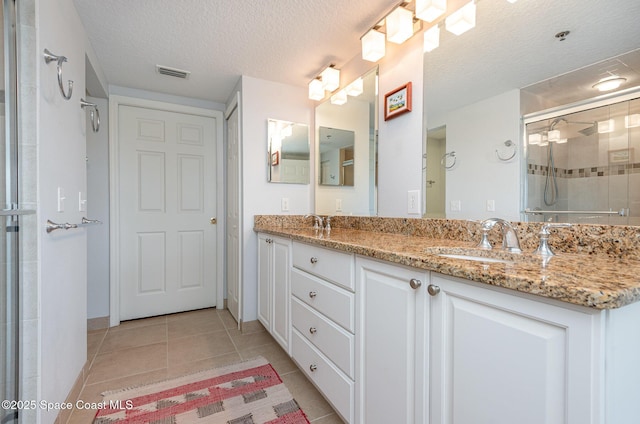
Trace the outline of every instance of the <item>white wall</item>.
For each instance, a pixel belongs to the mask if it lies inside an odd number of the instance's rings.
[[[86,113],[87,124],[87,160],[86,164],[87,174],[87,209],[86,216],[90,219],[100,220],[103,224],[87,227],[87,318],[109,317],[109,298],[110,294],[109,277],[110,273],[109,264],[109,145],[109,135],[108,130],[109,114],[108,100],[90,97],[86,97],[87,101],[98,105],[100,117],[100,130],[95,134],[91,128],[89,113]]]
[[[52,402],[63,402],[86,362],[87,270],[86,229],[78,229],[47,234],[44,230],[46,219],[59,222],[79,223],[84,213],[78,209],[78,195],[86,197],[86,145],[85,141],[86,112],[80,108],[79,99],[85,95],[85,57],[87,45],[85,32],[71,0],[36,1],[37,42],[35,51],[38,67],[37,99],[38,105],[37,127],[38,153],[38,215],[39,259],[40,337],[38,350],[41,373],[40,377],[39,398]],[[55,62],[47,65],[42,58],[42,51],[46,48],[58,55],[65,55],[69,61],[63,65],[63,80],[74,80],[73,97],[65,101],[59,92]],[[58,414],[56,410],[40,411],[40,423],[52,423]],[[63,189],[66,197],[64,212],[57,212],[58,187]]]
[[[313,210],[313,198],[314,192],[312,184],[279,184],[267,182],[268,151],[267,120],[270,118],[308,124],[310,128],[314,128],[313,115],[313,104],[309,99],[306,87],[296,87],[243,76],[241,84],[241,124],[243,180],[242,185],[242,227],[243,237],[242,254],[243,268],[242,272],[243,298],[242,321],[249,321],[257,319],[257,237],[253,230],[254,214],[306,214]],[[288,212],[281,211],[281,199],[284,197],[288,198],[290,208]],[[310,173],[315,176],[315,166],[312,158]],[[311,151],[314,151],[314,137],[311,131]]]
[[[483,219],[491,217],[498,217],[509,220],[520,221],[520,155],[520,106],[519,90],[513,90],[448,113],[444,119],[446,126],[446,151],[456,151],[456,165],[446,173],[446,216],[450,219]],[[504,148],[505,140],[512,140],[518,147],[518,152],[512,160],[505,162],[499,161],[494,150]],[[495,211],[487,211],[486,204],[487,200],[495,200]],[[461,211],[452,211],[451,201],[460,201]]]

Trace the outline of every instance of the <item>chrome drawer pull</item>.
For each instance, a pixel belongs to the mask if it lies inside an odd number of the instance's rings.
[[[315,298],[317,294],[315,291],[311,291],[310,293],[309,291],[309,297],[311,298]]]
[[[313,364],[309,366],[309,368],[311,372],[315,372],[317,369],[317,365]]]
[[[311,334],[315,334],[317,331],[318,330],[314,327],[310,327],[309,331]]]
[[[319,260],[315,257],[311,257],[310,259],[310,263],[312,264],[316,264],[318,261]]]

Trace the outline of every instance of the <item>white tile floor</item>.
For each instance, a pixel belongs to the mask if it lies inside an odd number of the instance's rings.
[[[206,309],[195,311],[125,322],[118,327],[88,332],[88,359],[92,362],[87,379],[79,398],[87,402],[100,402],[102,392],[153,382],[248,359],[261,355],[271,363],[312,423],[317,424],[343,423],[331,407],[258,321],[246,324],[244,333],[238,332],[236,323],[227,310]],[[96,410],[74,410],[66,424],[90,424],[95,416]]]

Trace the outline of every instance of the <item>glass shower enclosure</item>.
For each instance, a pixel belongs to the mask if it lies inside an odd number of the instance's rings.
[[[16,36],[16,0],[3,0],[0,22],[2,26],[2,43],[0,43],[2,65],[3,89],[0,93],[0,193],[5,203],[0,212],[0,392],[0,399],[12,401],[19,399],[19,261],[18,252],[20,215],[29,213],[18,208],[18,172],[17,93]],[[17,410],[3,407],[0,411],[0,424],[18,423]]]

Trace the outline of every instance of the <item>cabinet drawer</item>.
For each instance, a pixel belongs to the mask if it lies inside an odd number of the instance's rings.
[[[305,303],[326,316],[352,333],[354,332],[354,309],[355,295],[299,270],[295,268],[291,270],[291,290],[292,294]]]
[[[319,352],[299,333],[294,329],[292,332],[292,357],[309,379],[314,383],[336,410],[346,421],[350,423],[355,422],[353,418],[355,393],[354,390],[354,382],[344,375]]]
[[[293,326],[309,341],[325,355],[339,368],[351,378],[354,379],[354,335],[349,333],[312,309],[296,298],[292,298],[292,318]]]
[[[350,290],[354,291],[354,255],[307,244],[294,242],[293,249],[293,266],[318,276]]]

